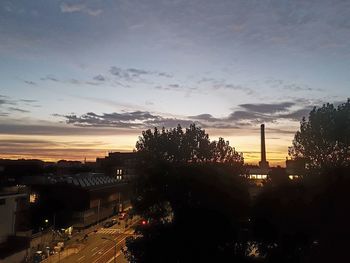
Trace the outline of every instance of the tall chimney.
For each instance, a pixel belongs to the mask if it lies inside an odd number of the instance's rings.
[[[265,137],[265,125],[263,124],[261,124],[261,161],[259,163],[260,168],[268,168],[269,166],[268,162],[266,160],[266,154]]]
[[[265,128],[264,124],[261,124],[261,163],[266,162],[266,155],[265,138]]]

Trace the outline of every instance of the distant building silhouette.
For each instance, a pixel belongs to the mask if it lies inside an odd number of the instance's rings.
[[[105,173],[105,174],[114,178],[127,180],[131,180],[136,174],[136,167],[138,160],[136,152],[110,152],[107,157],[101,158],[97,158],[96,163],[97,169],[101,172]]]
[[[246,178],[253,180],[254,180],[255,184],[260,185],[262,185],[263,180],[267,179],[271,169],[267,160],[266,159],[266,154],[265,133],[265,125],[261,124],[260,128],[261,146],[261,159],[258,166],[254,165],[251,165],[247,166],[247,173]]]

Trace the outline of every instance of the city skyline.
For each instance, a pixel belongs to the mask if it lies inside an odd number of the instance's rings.
[[[267,159],[271,165],[283,164],[302,116],[307,116],[312,108],[328,102],[336,105],[345,101],[349,97],[350,39],[350,26],[348,18],[350,3],[342,1],[264,1],[251,3],[246,1],[146,1],[37,1],[3,1],[0,5],[0,77],[2,81],[0,92],[0,158],[38,158],[46,160],[70,159],[75,160],[93,159],[104,156],[109,151],[132,151],[141,131],[155,126],[171,128],[180,123],[184,129],[193,121],[206,130],[212,140],[224,137],[238,152],[243,152],[247,163],[257,163],[260,159],[260,124],[265,122]]]

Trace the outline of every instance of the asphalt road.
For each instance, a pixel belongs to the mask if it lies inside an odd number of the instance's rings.
[[[91,233],[87,239],[84,248],[79,251],[78,253],[61,260],[62,263],[113,263],[115,254],[115,244],[117,244],[117,249],[116,253],[117,255],[116,262],[118,263],[122,262],[127,263],[127,261],[122,253],[121,248],[125,246],[125,239],[129,236],[133,234],[133,226],[137,224],[140,220],[135,220],[133,225],[129,227],[124,230],[124,226],[114,226],[105,229],[101,228],[95,233]],[[107,238],[113,240],[113,241],[106,240],[102,238]]]

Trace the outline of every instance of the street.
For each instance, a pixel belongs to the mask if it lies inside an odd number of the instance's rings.
[[[133,220],[133,225],[124,229],[123,223],[121,226],[113,226],[110,228],[101,228],[94,232],[89,235],[83,248],[79,252],[61,260],[60,262],[65,263],[105,263],[114,262],[114,258],[115,254],[117,255],[116,262],[120,263],[121,262],[125,263],[127,262],[121,249],[125,246],[125,240],[128,236],[132,235],[134,231],[133,228],[138,222],[140,220]],[[115,244],[117,244],[117,248],[115,252]]]

